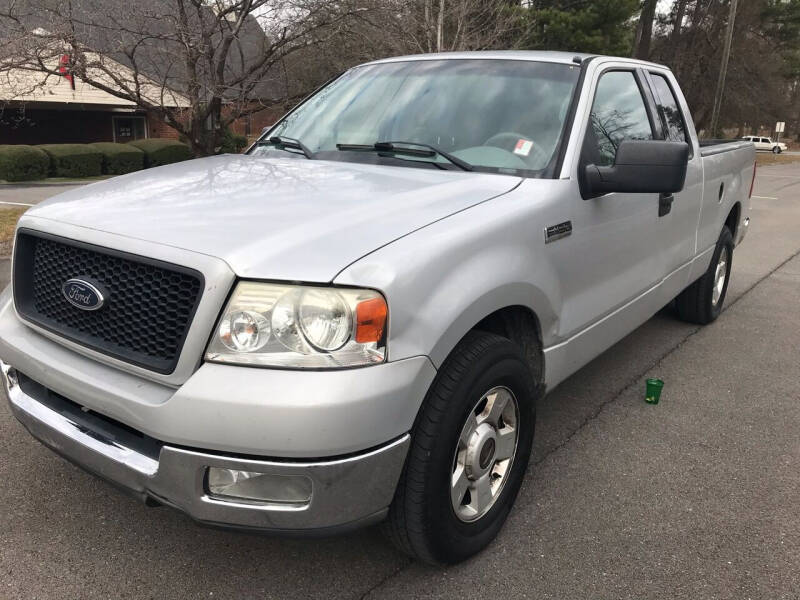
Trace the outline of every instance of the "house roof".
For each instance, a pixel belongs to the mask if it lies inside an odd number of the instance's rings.
[[[72,0],[70,7],[75,36],[80,44],[99,56],[128,68],[130,73],[138,72],[154,85],[172,90],[179,94],[188,90],[191,78],[184,60],[183,43],[177,36],[173,24],[176,10],[174,2],[163,0]],[[0,9],[12,5],[27,33],[40,29],[55,35],[67,31],[68,21],[64,16],[66,3],[59,0],[0,0]],[[225,79],[229,81],[242,75],[262,57],[269,43],[266,34],[254,17],[250,16],[245,22],[227,57],[225,68]],[[241,88],[250,88],[245,99],[268,101],[275,100],[283,95],[285,88],[282,78],[276,76],[246,79]],[[213,80],[207,73],[207,64],[205,58],[198,61],[198,82],[201,87],[201,95],[222,92],[223,98],[241,98],[241,89],[212,90]],[[207,27],[217,19],[211,8],[204,8],[191,18],[193,28]],[[10,38],[14,25],[6,22],[6,39]],[[4,26],[0,17],[0,41],[4,36]]]
[[[78,78],[74,79],[74,87],[66,77],[20,68],[14,68],[0,72],[0,101],[23,102],[44,102],[62,104],[87,105],[126,108],[133,108],[137,106],[134,102],[120,98],[101,89],[93,86]],[[140,76],[141,92],[142,96],[154,104],[173,107],[188,107],[191,103],[184,96],[172,90],[163,88]],[[107,67],[118,74],[121,79],[133,79],[129,68],[107,59]],[[115,82],[103,72],[95,72],[92,77],[113,88]],[[58,60],[50,60],[46,67],[56,70],[58,66]]]

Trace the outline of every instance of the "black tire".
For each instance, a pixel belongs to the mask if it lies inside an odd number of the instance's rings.
[[[775,146],[774,148],[773,146],[772,152],[775,154],[779,154],[781,153],[781,149],[777,146]]]
[[[414,427],[408,457],[383,529],[390,541],[402,551],[419,560],[432,564],[452,564],[463,560],[483,549],[493,540],[501,528],[513,505],[527,469],[534,434],[536,394],[539,389],[519,348],[506,338],[493,334],[475,331],[466,335],[443,364],[424,401]],[[516,448],[507,477],[487,512],[474,521],[466,522],[457,517],[450,497],[456,447],[470,412],[487,392],[501,385],[510,390],[516,398],[518,407]]]
[[[728,227],[724,226],[717,243],[708,269],[705,274],[679,294],[676,299],[676,306],[679,317],[685,321],[703,325],[713,322],[721,313],[729,283],[733,256],[733,237]],[[714,304],[713,297],[716,280],[716,269],[723,251],[727,251],[727,256],[724,286],[718,300]]]

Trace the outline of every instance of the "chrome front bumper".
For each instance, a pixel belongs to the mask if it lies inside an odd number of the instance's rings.
[[[291,533],[337,531],[377,522],[385,516],[402,469],[410,439],[407,434],[377,449],[344,458],[314,462],[263,460],[186,449],[156,442],[155,450],[144,450],[136,441],[135,433],[110,421],[97,428],[81,418],[81,408],[34,383],[24,389],[14,368],[0,361],[3,382],[14,416],[43,444],[79,466],[115,484],[143,500],[153,500],[176,508],[196,520],[207,524]],[[206,474],[209,466],[287,476],[305,476],[313,482],[310,501],[298,504],[238,502],[232,499],[214,497],[207,492]]]

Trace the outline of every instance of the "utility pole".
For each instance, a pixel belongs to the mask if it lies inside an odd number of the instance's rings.
[[[711,133],[712,137],[716,137],[718,128],[718,124],[728,65],[734,29],[734,25],[737,7],[737,0],[730,0],[730,8],[726,32],[721,66],[716,89],[711,120]]]

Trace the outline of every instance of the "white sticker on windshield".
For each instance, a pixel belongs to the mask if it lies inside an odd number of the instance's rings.
[[[533,145],[533,141],[523,139],[519,139],[517,142],[513,152],[518,155],[527,156],[529,155]]]

